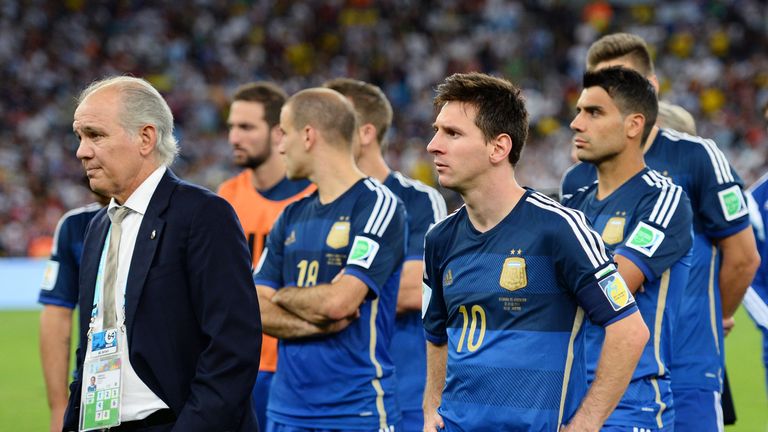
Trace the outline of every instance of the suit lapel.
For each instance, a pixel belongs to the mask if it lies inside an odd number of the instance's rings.
[[[169,204],[170,198],[179,181],[177,177],[169,170],[167,170],[157,187],[151,199],[143,219],[137,236],[127,282],[125,304],[126,312],[126,323],[130,338],[130,330],[133,326],[133,322],[149,270],[162,237],[165,226],[165,220],[163,215]]]

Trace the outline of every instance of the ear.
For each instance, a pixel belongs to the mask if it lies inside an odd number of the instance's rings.
[[[150,124],[146,124],[140,129],[138,133],[138,137],[140,141],[139,151],[142,156],[147,156],[153,153],[157,145],[157,131],[155,126]]]
[[[272,145],[276,148],[279,144],[283,136],[283,133],[279,125],[275,125],[269,130]]]
[[[635,139],[640,140],[642,137],[643,131],[645,124],[645,119],[643,115],[639,113],[636,113],[625,116],[624,125],[627,137],[634,140]]]
[[[377,133],[376,127],[370,123],[366,123],[359,128],[358,132],[360,140],[360,144],[365,147],[371,144],[371,143],[375,142]]]
[[[487,145],[489,153],[489,159],[492,164],[497,164],[508,160],[509,155],[512,149],[512,138],[507,134],[499,134],[497,137],[490,141]]]
[[[318,137],[318,133],[316,129],[309,125],[307,125],[302,129],[304,148],[308,151],[314,146],[317,141]]]
[[[652,76],[648,78],[655,90],[657,95],[659,94],[660,85],[656,74],[653,74]]]

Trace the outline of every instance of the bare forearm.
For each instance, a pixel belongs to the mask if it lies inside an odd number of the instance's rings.
[[[72,309],[62,307],[46,305],[41,313],[40,328],[40,353],[49,407],[51,411],[51,431],[57,428],[61,431],[61,423],[68,399],[69,364],[71,345]]]
[[[724,319],[732,317],[739,305],[760,264],[760,257],[758,253],[752,229],[746,228],[740,232],[720,240],[718,244],[721,256],[719,282],[722,312]]]
[[[723,259],[720,270],[719,285],[720,289],[722,313],[724,318],[729,318],[733,316],[741,303],[742,299],[754,276],[754,271],[747,265],[736,266],[729,264],[727,260]]]
[[[595,378],[579,409],[570,422],[567,430],[582,431],[598,431],[619,402],[630,381],[635,368],[649,336],[648,330],[638,311],[632,315],[606,328],[606,335],[599,360]]]
[[[283,288],[276,292],[272,300],[273,303],[308,322],[316,324],[325,324],[333,320],[329,318],[324,304],[327,300],[328,293],[326,287],[330,287],[330,285],[325,284],[312,287],[306,287],[302,288],[294,287],[289,287]]]
[[[445,384],[446,376],[447,354],[447,344],[437,345],[427,342],[427,377],[424,391],[423,408],[425,423],[424,430],[433,431],[439,427],[443,427],[443,423],[441,417],[436,413],[441,401],[442,394]]]
[[[398,314],[422,310],[421,309],[422,294],[421,290],[422,286],[423,261],[406,261],[403,266],[398,294],[396,312]]]
[[[294,339],[321,335],[339,332],[345,328],[352,322],[354,318],[349,318],[331,322],[324,325],[319,325],[309,322],[287,310],[272,301],[276,292],[273,290],[262,287],[258,287],[257,292],[259,296],[259,302],[262,321],[263,332],[271,336],[283,339]]]

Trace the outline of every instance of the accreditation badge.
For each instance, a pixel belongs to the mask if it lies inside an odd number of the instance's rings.
[[[119,353],[115,354],[86,359],[84,363],[82,378],[80,417],[80,431],[87,431],[113,427],[120,425],[121,393],[121,359]]]
[[[510,257],[504,260],[499,282],[500,286],[508,290],[513,291],[520,289],[527,286],[527,276],[525,259],[521,257]]]

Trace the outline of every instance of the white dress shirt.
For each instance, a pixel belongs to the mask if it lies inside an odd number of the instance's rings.
[[[120,328],[125,324],[124,302],[126,289],[132,289],[136,287],[126,287],[130,266],[139,229],[151,199],[166,170],[166,165],[162,165],[153,172],[132,194],[123,205],[133,210],[124,219],[121,225],[122,230],[121,234],[118,257],[118,271],[115,288],[117,293],[124,294],[115,296],[116,306],[118,313]],[[122,393],[121,422],[144,419],[155,411],[169,407],[138,377],[130,362],[126,332],[120,331],[120,335],[122,368]],[[108,215],[111,221],[118,205],[113,198],[108,207]]]

